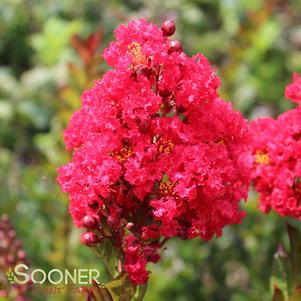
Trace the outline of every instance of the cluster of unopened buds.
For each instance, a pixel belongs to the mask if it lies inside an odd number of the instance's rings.
[[[20,263],[26,264],[27,262],[25,251],[23,250],[21,242],[17,239],[15,230],[9,220],[9,217],[5,214],[0,217],[0,297],[6,298],[10,298],[10,300],[20,301],[24,301],[29,300],[26,296],[29,290],[29,284],[27,285],[9,284],[6,273],[11,268]]]
[[[243,159],[248,149],[250,135],[248,123],[239,113],[232,110],[231,103],[220,98],[218,91],[220,80],[202,53],[189,58],[184,52],[180,42],[169,38],[175,31],[175,23],[169,20],[163,23],[161,29],[141,18],[121,26],[115,32],[116,39],[104,52],[104,59],[114,68],[107,72],[101,80],[96,81],[94,87],[82,95],[82,108],[73,115],[65,132],[65,142],[67,149],[73,151],[73,160],[60,168],[58,180],[64,192],[70,195],[70,212],[76,226],[88,229],[81,236],[81,242],[90,247],[98,248],[108,239],[112,245],[120,263],[116,268],[120,272],[127,272],[132,282],[137,286],[148,281],[147,263],[159,261],[159,252],[169,238],[191,239],[197,236],[208,241],[215,235],[219,236],[226,225],[240,223],[245,214],[239,209],[239,202],[247,197],[249,181],[249,167]]]

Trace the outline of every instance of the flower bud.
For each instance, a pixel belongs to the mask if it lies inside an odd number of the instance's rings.
[[[162,31],[164,36],[170,36],[174,34],[176,29],[175,24],[172,20],[167,20],[162,24],[161,29]]]
[[[11,239],[15,239],[16,237],[16,232],[14,230],[10,230],[8,233],[8,237]]]
[[[174,40],[170,42],[169,46],[169,50],[168,51],[170,55],[173,52],[182,52],[182,47],[181,43],[177,40]]]
[[[24,260],[26,257],[26,252],[25,254],[24,250],[19,250],[17,253],[18,258],[22,260]]]
[[[15,263],[15,259],[13,255],[9,254],[8,256],[7,254],[6,263],[9,265],[14,264]]]
[[[97,244],[98,240],[97,235],[95,233],[91,232],[86,232],[81,234],[81,243],[86,246],[91,247]]]
[[[82,219],[82,223],[83,227],[89,228],[90,229],[94,229],[96,228],[98,223],[96,219],[92,216],[91,215],[87,215]]]

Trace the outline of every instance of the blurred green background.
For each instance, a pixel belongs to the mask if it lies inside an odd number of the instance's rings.
[[[62,139],[62,133],[71,115],[80,105],[80,94],[108,69],[99,55],[113,37],[113,31],[118,25],[131,19],[143,17],[159,25],[167,18],[174,19],[178,28],[175,38],[182,40],[185,51],[190,55],[199,52],[204,53],[216,68],[222,79],[221,94],[248,118],[269,115],[275,116],[290,106],[283,98],[285,85],[291,81],[293,71],[301,72],[301,1],[260,0],[125,0],[84,0],[0,0],[0,213],[8,213],[24,246],[32,266],[46,269],[57,268],[76,268],[101,267],[101,263],[88,249],[78,243],[79,231],[74,228],[68,213],[68,200],[60,191],[56,181],[56,168],[68,161],[70,155],[65,150]],[[259,301],[271,300],[272,293],[270,281],[274,258],[278,243],[285,240],[285,225],[282,219],[273,214],[265,216],[257,210],[257,195],[250,193],[249,203],[242,205],[248,214],[243,224],[226,228],[222,237],[207,243],[198,240],[188,241],[172,240],[168,245],[160,264],[150,267],[152,273],[146,301],[172,300],[177,301]],[[31,300],[84,300],[83,296],[74,295],[69,288],[59,295],[51,296],[44,294],[34,295]]]

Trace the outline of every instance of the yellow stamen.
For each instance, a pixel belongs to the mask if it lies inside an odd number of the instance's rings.
[[[128,159],[129,158],[133,155],[133,151],[131,150],[129,146],[124,146],[118,151],[111,152],[111,155],[115,157],[120,163],[125,163]]]
[[[221,138],[217,140],[216,143],[221,145],[225,145],[225,139],[223,138]]]
[[[162,196],[176,196],[176,191],[175,193],[174,188],[176,184],[176,183],[168,180],[169,181],[164,182],[160,182],[159,187],[159,191]]]
[[[170,140],[163,140],[159,141],[158,145],[158,149],[160,153],[169,154],[173,151],[174,145],[174,143]]]
[[[141,46],[140,44],[136,42],[132,42],[132,43],[128,45],[128,51],[127,51],[131,56],[133,60],[133,65],[146,64],[147,62],[147,57],[143,54],[141,50]]]
[[[257,150],[255,154],[255,161],[257,164],[261,164],[268,165],[270,161],[269,155],[264,151],[260,150]]]

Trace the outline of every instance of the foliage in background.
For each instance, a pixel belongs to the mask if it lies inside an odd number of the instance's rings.
[[[129,0],[125,1],[77,0],[1,0],[0,5],[0,211],[9,214],[33,267],[48,269],[59,267],[101,267],[95,256],[78,243],[79,234],[70,223],[66,197],[60,193],[56,181],[56,167],[66,162],[69,155],[64,149],[62,141],[62,130],[73,111],[79,108],[81,92],[107,69],[99,57],[102,50],[112,38],[113,29],[120,23],[136,17],[144,17],[158,24],[166,18],[173,18],[177,25],[177,38],[183,41],[184,48],[189,54],[199,51],[203,52],[218,69],[223,82],[222,93],[225,98],[233,101],[234,106],[250,118],[262,115],[276,115],[290,105],[283,100],[284,86],[289,82],[293,71],[301,71],[301,1],[259,0],[169,0],[163,1]],[[227,228],[223,236],[207,244],[199,240],[185,242],[174,240],[168,244],[160,265],[153,268],[147,301],[175,300],[240,301],[271,300],[273,290],[269,281],[274,253],[281,238],[287,247],[289,242],[284,239],[286,227],[275,214],[265,216],[257,210],[256,195],[251,194],[249,202],[244,206],[248,214],[243,224]],[[83,296],[75,295],[69,287],[63,294],[55,296],[56,300],[83,300]],[[53,300],[53,296],[35,295],[32,300]],[[87,39],[93,33],[95,38]]]

